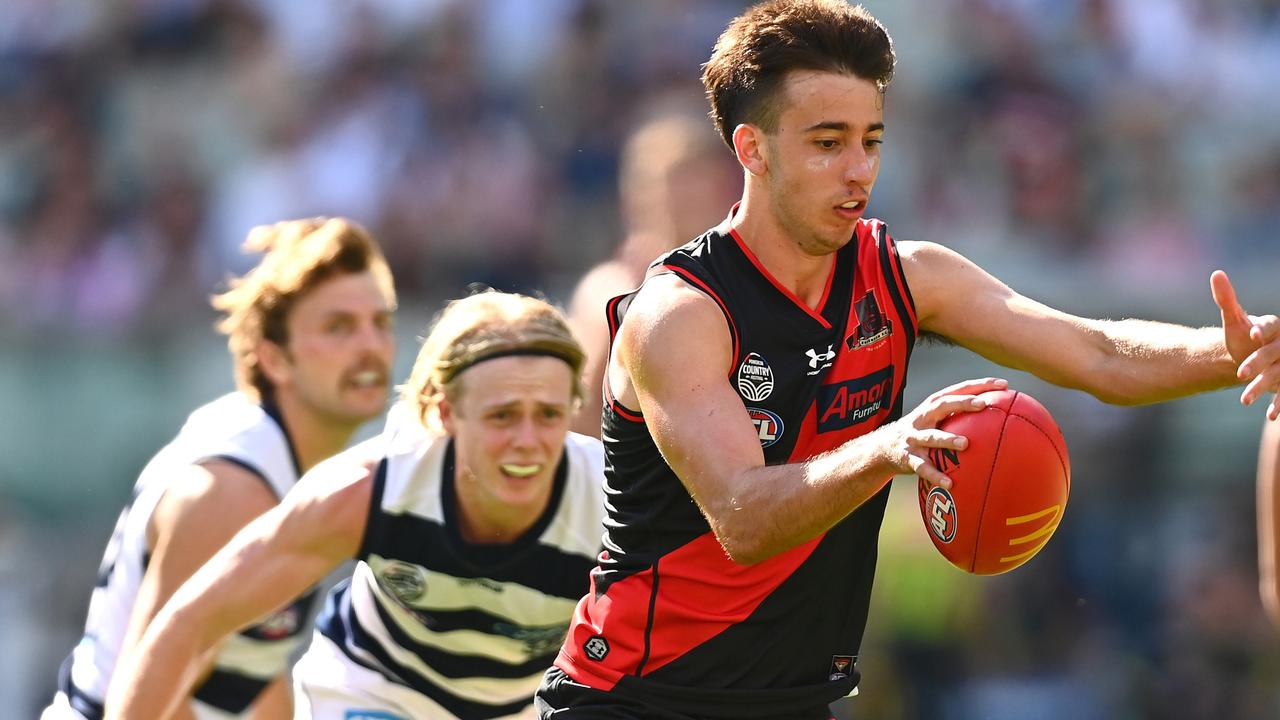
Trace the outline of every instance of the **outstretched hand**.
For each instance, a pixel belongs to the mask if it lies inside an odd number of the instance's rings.
[[[1221,311],[1225,345],[1237,365],[1237,378],[1247,384],[1241,396],[1241,404],[1251,405],[1266,392],[1274,393],[1267,411],[1268,418],[1275,421],[1280,415],[1280,402],[1274,394],[1280,389],[1280,318],[1274,315],[1254,316],[1247,314],[1239,302],[1233,287],[1225,272],[1218,270],[1211,275],[1211,291],[1215,302]]]
[[[975,396],[989,391],[1006,389],[1008,385],[1006,379],[984,378],[957,383],[932,394],[911,412],[895,422],[885,426],[883,430],[898,435],[891,442],[892,461],[900,472],[916,474],[928,484],[951,488],[951,480],[930,462],[928,455],[929,448],[964,450],[967,445],[967,438],[942,430],[937,427],[945,418],[956,413],[980,411],[986,407],[985,400]]]

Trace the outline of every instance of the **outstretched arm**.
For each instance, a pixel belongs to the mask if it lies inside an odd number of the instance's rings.
[[[178,590],[150,624],[136,650],[115,673],[106,705],[108,718],[146,719],[169,716],[198,677],[197,659],[212,649],[223,637],[288,603],[344,560],[354,556],[363,537],[372,487],[372,467],[339,457],[317,466],[294,488],[281,504],[252,522]]]
[[[916,305],[921,329],[941,335],[1003,366],[1024,370],[1057,385],[1084,390],[1107,402],[1118,404],[1153,403],[1233,385],[1259,376],[1260,380],[1245,391],[1255,396],[1280,384],[1280,346],[1275,317],[1251,318],[1240,308],[1225,274],[1215,273],[1212,279],[1213,295],[1222,313],[1223,327],[1194,328],[1143,320],[1099,320],[1077,317],[1022,296],[956,252],[932,243],[902,241],[898,246]]]

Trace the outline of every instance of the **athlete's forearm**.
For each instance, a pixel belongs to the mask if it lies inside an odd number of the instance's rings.
[[[107,720],[139,720],[169,717],[188,696],[198,674],[200,659],[214,644],[205,638],[203,619],[167,605],[150,625],[140,642],[117,669],[113,676],[105,707]]]
[[[746,469],[735,485],[743,490],[728,500],[730,505],[715,515],[721,519],[716,530],[718,539],[735,561],[744,564],[754,564],[809,541],[827,531],[881,490],[896,472],[884,447],[885,433],[877,430],[802,463]]]
[[[211,651],[228,635],[287,603],[325,575],[336,563],[314,555],[285,552],[275,545],[287,544],[288,535],[279,531],[280,508],[253,522],[180,588],[149,625],[142,640],[113,679],[107,707],[113,718],[144,720],[164,716],[189,693]]]
[[[1106,352],[1094,380],[1097,395],[1126,404],[1148,404],[1222,388],[1237,384],[1236,365],[1224,345],[1222,328],[1194,328],[1158,322],[1132,319],[1117,321],[1100,321],[1095,326],[1102,337]]]

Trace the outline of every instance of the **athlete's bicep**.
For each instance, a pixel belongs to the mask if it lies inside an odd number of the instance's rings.
[[[622,326],[619,347],[647,426],[659,450],[716,529],[718,520],[731,511],[737,495],[734,484],[743,470],[765,464],[758,436],[744,406],[728,380],[734,360],[732,338],[725,318],[714,301],[673,279],[665,286],[647,286],[630,308]]]
[[[1056,384],[1080,388],[1086,381],[1089,369],[1098,365],[1104,357],[1105,345],[1095,321],[1065,313],[1019,294],[960,254],[934,243],[918,242],[899,242],[898,246],[906,279],[914,297],[921,331],[940,335],[1003,366],[1027,371]]]

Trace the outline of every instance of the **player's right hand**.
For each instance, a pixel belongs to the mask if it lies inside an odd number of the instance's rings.
[[[902,474],[915,474],[927,483],[949,489],[952,481],[929,461],[928,451],[933,448],[963,450],[967,445],[967,438],[938,429],[938,424],[955,413],[980,411],[986,407],[986,401],[976,396],[989,391],[1007,389],[1008,381],[1000,378],[984,378],[964,381],[944,388],[930,395],[908,414],[881,429],[887,434],[888,451],[891,464]]]

